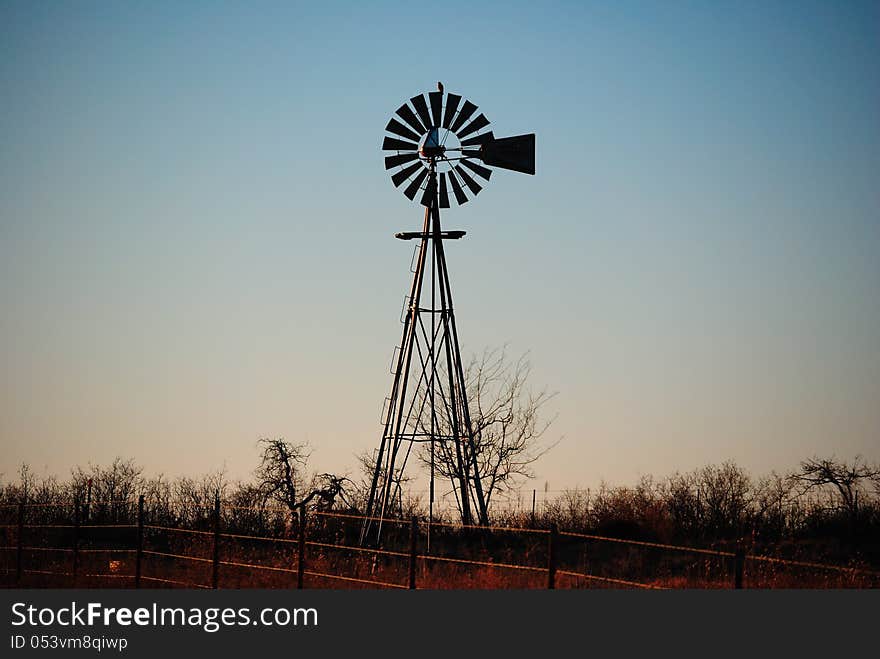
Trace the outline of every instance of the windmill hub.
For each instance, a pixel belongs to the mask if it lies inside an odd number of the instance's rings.
[[[419,153],[421,157],[427,159],[436,158],[443,155],[446,150],[445,146],[440,142],[439,128],[432,127],[422,138],[419,144]]]

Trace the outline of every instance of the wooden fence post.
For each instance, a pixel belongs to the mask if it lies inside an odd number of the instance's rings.
[[[219,577],[219,555],[220,511],[220,499],[218,494],[215,498],[213,520],[213,551],[212,574],[212,588],[217,590]]]
[[[18,513],[17,536],[16,570],[16,585],[20,588],[22,577],[23,542],[23,540],[25,509],[25,504],[23,500],[19,504]]]
[[[144,520],[144,495],[140,495],[138,499],[137,526],[136,549],[135,584],[136,589],[140,588],[141,582],[143,552]]]
[[[299,514],[298,543],[297,544],[298,551],[297,574],[297,589],[303,589],[304,585],[305,551],[305,528],[306,522],[305,505],[301,503]]]
[[[555,522],[551,524],[548,542],[548,589],[555,589],[556,574],[557,552],[558,530],[557,525]]]
[[[409,564],[409,589],[413,590],[416,589],[416,576],[417,554],[418,526],[418,522],[417,517],[413,516],[411,523],[411,538]]]
[[[741,545],[737,545],[735,556],[734,585],[734,589],[743,589],[743,580],[745,557],[745,548]]]
[[[72,547],[73,551],[72,576],[73,586],[77,587],[77,582],[79,563],[79,544],[80,522],[80,503],[78,499],[76,499],[74,505],[74,526]]]

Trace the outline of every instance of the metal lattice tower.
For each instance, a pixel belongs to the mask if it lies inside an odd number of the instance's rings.
[[[421,192],[420,202],[425,208],[422,231],[395,234],[398,239],[419,241],[414,259],[415,269],[405,311],[401,343],[393,361],[393,384],[382,415],[383,430],[375,460],[361,541],[378,540],[381,534],[381,519],[392,512],[398,499],[404,471],[416,444],[424,444],[430,463],[429,513],[433,518],[437,459],[453,468],[440,471],[450,481],[464,524],[489,523],[480,477],[478,455],[469,408],[444,242],[463,238],[465,231],[445,231],[441,228],[440,209],[450,207],[449,186],[459,206],[469,201],[465,188],[474,196],[483,189],[472,174],[488,182],[492,172],[485,164],[534,175],[535,134],[496,139],[487,128],[490,122],[483,113],[472,119],[478,107],[455,93],[445,94],[441,83],[436,91],[415,96],[396,110],[396,117],[388,122],[382,149],[396,153],[385,157],[386,170],[396,169],[391,178],[397,188],[408,182],[403,192],[411,201]]]

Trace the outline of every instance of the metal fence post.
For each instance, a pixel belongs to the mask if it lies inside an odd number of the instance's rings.
[[[306,522],[305,505],[301,503],[299,514],[298,543],[297,544],[298,551],[297,574],[297,589],[303,589],[304,580],[305,556],[305,528]]]
[[[417,554],[418,526],[418,522],[417,517],[414,516],[411,521],[411,538],[409,564],[409,589],[416,590],[416,576]]]
[[[298,562],[298,537],[299,517],[298,512],[292,510],[290,513],[290,523],[289,532],[286,538],[294,542],[292,543],[297,547],[296,551],[297,559]],[[295,568],[294,557],[291,555],[291,562],[290,564],[291,570],[294,574],[298,571]],[[296,588],[296,584],[295,581],[292,587]]]
[[[72,576],[73,586],[76,587],[77,583],[79,563],[79,544],[80,522],[80,503],[78,499],[76,499],[74,504],[75,508],[74,515],[74,526],[72,547],[73,551]]]
[[[17,535],[16,571],[16,585],[21,586],[22,572],[23,546],[24,519],[25,513],[25,504],[23,500],[19,504],[18,514]]]
[[[85,513],[85,518],[87,522],[90,518],[90,511],[92,495],[92,478],[89,478],[87,482],[87,491]]]
[[[212,589],[218,589],[219,567],[219,555],[220,511],[220,500],[219,495],[215,497],[213,520],[213,551],[212,574]]]
[[[741,545],[737,545],[735,556],[734,585],[734,589],[743,589],[743,580],[745,557],[745,548]]]
[[[135,583],[135,589],[140,588],[141,582],[143,552],[144,520],[144,495],[140,495],[138,499],[137,525],[136,550]]]
[[[556,574],[557,552],[558,530],[557,525],[555,522],[551,524],[548,542],[548,589],[555,589]]]

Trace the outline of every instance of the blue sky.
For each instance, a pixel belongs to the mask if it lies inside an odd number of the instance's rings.
[[[154,473],[199,473],[225,466],[232,476],[246,476],[256,460],[255,439],[269,434],[312,443],[316,468],[354,471],[353,455],[378,443],[380,406],[391,382],[386,367],[399,334],[398,314],[406,290],[411,247],[391,235],[420,225],[421,211],[390,184],[379,152],[384,125],[402,101],[438,82],[479,104],[497,135],[537,132],[537,176],[499,171],[478,199],[443,216],[445,225],[469,234],[448,251],[464,353],[506,344],[513,355],[530,350],[534,385],[554,389],[552,438],[565,438],[538,466],[537,488],[624,482],[733,458],[754,472],[788,469],[812,454],[880,458],[880,258],[880,121],[880,9],[876,3],[444,3],[441,8],[389,3],[2,3],[0,7],[0,282],[2,374],[0,378],[0,470],[9,476],[22,460],[47,473],[65,474],[70,466],[130,455]]]

